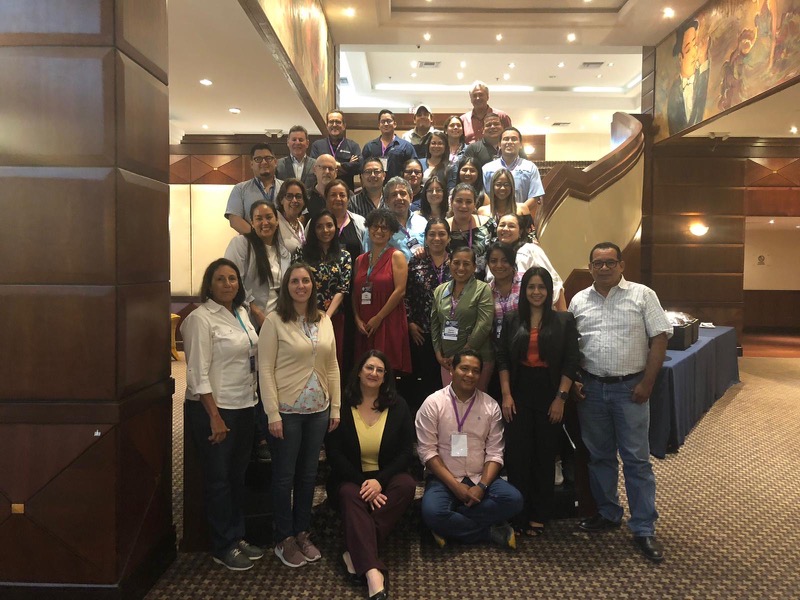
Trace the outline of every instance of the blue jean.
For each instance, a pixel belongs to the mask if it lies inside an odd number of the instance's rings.
[[[521,492],[499,477],[489,485],[481,502],[469,507],[460,502],[444,483],[434,476],[430,476],[427,481],[421,507],[422,517],[427,526],[437,534],[445,538],[453,539],[466,543],[475,543],[489,540],[489,527],[507,521],[523,509],[523,498]],[[466,477],[461,481],[469,486],[475,485]]]
[[[305,414],[281,413],[283,428],[283,440],[270,436],[269,440],[272,457],[272,479],[273,529],[276,543],[310,529],[311,516],[314,492],[319,462],[319,455],[329,422],[329,409],[317,413]]]
[[[211,434],[210,419],[200,401],[186,401],[186,413],[188,429],[199,455],[203,476],[205,509],[211,535],[212,553],[219,558],[245,536],[245,524],[243,510],[244,482],[253,442],[253,430],[254,408],[236,410],[219,408],[219,413],[229,430],[222,443],[212,445],[208,439]]]
[[[619,502],[617,449],[623,463],[623,470],[630,514],[628,525],[635,536],[650,536],[654,534],[655,522],[658,516],[655,506],[655,478],[650,460],[649,440],[650,407],[648,402],[637,404],[632,399],[633,390],[642,376],[618,383],[605,384],[590,377],[585,377],[584,390],[587,399],[577,404],[583,440],[590,454],[589,469],[590,487],[601,516],[612,521],[621,522],[624,512]]]

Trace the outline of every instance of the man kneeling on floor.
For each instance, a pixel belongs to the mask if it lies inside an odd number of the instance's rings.
[[[503,465],[504,442],[501,409],[492,397],[476,389],[482,366],[481,356],[473,350],[464,350],[454,356],[452,362],[452,383],[428,397],[418,411],[415,424],[419,443],[418,454],[428,473],[422,504],[422,517],[441,548],[448,538],[466,543],[490,541],[504,548],[516,548],[513,528],[506,522],[523,509],[522,495],[515,487],[497,477]]]

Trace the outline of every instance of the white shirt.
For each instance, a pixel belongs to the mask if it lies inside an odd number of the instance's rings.
[[[198,401],[201,394],[212,393],[217,407],[227,409],[241,409],[256,405],[256,372],[250,369],[251,352],[256,361],[258,336],[248,318],[247,312],[241,306],[237,310],[239,319],[223,307],[212,300],[207,300],[185,318],[180,328],[183,337],[187,368],[186,375],[187,386],[185,399]]]
[[[642,284],[626,281],[623,277],[618,285],[611,289],[606,298],[594,289],[594,285],[581,291],[573,297],[569,309],[575,317],[580,338],[579,343],[582,355],[581,366],[588,372],[600,377],[629,375],[643,371],[646,365],[650,338],[666,332],[671,338],[672,328],[655,292]]]
[[[294,175],[296,179],[302,179],[303,168],[305,159],[305,155],[301,160],[296,159],[292,154],[291,156],[291,162],[293,167]]]

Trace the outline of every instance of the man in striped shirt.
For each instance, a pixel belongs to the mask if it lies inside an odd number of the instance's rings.
[[[589,473],[591,490],[598,507],[598,514],[581,522],[579,527],[585,531],[596,532],[620,527],[623,514],[617,491],[618,473],[617,450],[621,456],[630,513],[628,524],[637,547],[645,557],[655,562],[663,561],[663,547],[655,538],[655,522],[658,516],[655,506],[655,479],[649,456],[649,397],[663,362],[672,329],[654,291],[643,285],[625,280],[623,273],[625,264],[618,246],[608,241],[595,245],[590,254],[589,268],[595,283],[572,298],[569,309],[574,314],[580,335],[581,361],[583,383],[576,386],[584,401],[577,404],[583,440],[590,453]]]

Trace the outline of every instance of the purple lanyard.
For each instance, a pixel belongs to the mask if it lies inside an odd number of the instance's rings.
[[[448,387],[455,416],[459,433],[461,433],[464,424],[474,404],[475,400],[477,396],[477,390],[473,394],[469,404],[463,417],[459,419],[457,407],[457,395],[452,391],[452,385]]]
[[[439,284],[443,284],[444,268],[446,260],[446,256],[441,266],[437,268],[433,260],[432,256],[429,255],[429,259],[432,266],[436,274],[437,279]]]
[[[390,141],[388,145],[384,146],[382,140],[380,141],[382,149],[382,156],[385,157],[387,153],[392,146],[394,141],[394,140]]]
[[[450,319],[455,318],[455,312],[462,296],[463,296],[464,290],[463,288],[461,294],[457,300],[455,297],[455,290],[454,292],[455,285],[455,281],[453,281],[450,298],[451,300]]]
[[[328,138],[328,144],[331,151],[331,154],[335,157],[344,141],[346,141],[345,140],[344,136],[337,145],[335,149],[330,140],[330,138]]]
[[[348,213],[345,218],[345,222],[344,223],[339,229],[339,235],[341,238],[343,230],[350,224],[349,213]]]

